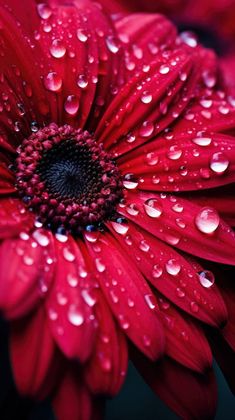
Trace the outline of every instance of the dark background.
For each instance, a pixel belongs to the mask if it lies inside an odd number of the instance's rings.
[[[171,412],[153,393],[149,387],[145,384],[133,366],[130,364],[127,378],[124,386],[120,394],[112,400],[108,401],[105,420],[157,420],[176,420],[179,418]],[[10,373],[10,368],[7,353],[7,326],[0,320],[0,420],[55,420],[48,404],[44,404],[36,405],[31,402],[21,399],[15,391]],[[235,398],[229,389],[218,367],[215,366],[219,390],[219,398],[217,414],[215,420],[235,420]]]

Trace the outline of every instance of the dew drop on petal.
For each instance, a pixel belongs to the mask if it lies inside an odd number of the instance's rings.
[[[168,158],[172,160],[176,160],[180,158],[182,154],[182,150],[179,149],[178,146],[174,145],[170,147],[168,152],[167,154]]]
[[[210,167],[212,171],[218,174],[223,174],[227,169],[229,165],[229,161],[227,157],[224,153],[220,152],[216,153],[214,153],[211,159],[210,163]]]
[[[152,135],[154,131],[154,125],[153,123],[149,121],[145,121],[142,125],[139,131],[140,136],[146,138],[144,137],[148,137]]]
[[[56,92],[60,90],[62,86],[62,80],[60,76],[55,72],[49,72],[44,78],[44,84],[47,90],[54,92]]]
[[[138,179],[134,174],[130,173],[129,173],[125,175],[123,179],[123,183],[124,187],[131,190],[137,188],[137,187],[139,183]]]
[[[152,99],[152,94],[147,91],[144,91],[141,97],[141,99],[142,103],[147,104],[151,103]]]
[[[59,39],[54,39],[52,43],[50,49],[51,55],[55,58],[61,58],[65,55],[66,51],[66,48],[62,41]]]
[[[149,199],[145,201],[144,205],[144,209],[147,215],[152,218],[157,218],[161,216],[163,211],[163,209],[162,205],[160,201],[156,199]]]
[[[116,54],[119,50],[119,44],[117,39],[116,39],[112,36],[108,36],[106,39],[106,43],[107,47],[111,53]]]
[[[195,218],[195,224],[197,228],[198,228],[200,232],[208,234],[213,234],[211,233],[215,232],[218,227],[220,222],[220,218],[216,210],[212,208],[202,208],[198,213]]]
[[[106,268],[104,264],[101,259],[102,258],[96,258],[95,260],[95,264],[98,272],[102,273],[104,272]]]
[[[150,246],[147,242],[146,240],[141,240],[139,246],[140,250],[144,252],[148,252],[150,248]]]
[[[38,229],[33,232],[32,236],[38,244],[44,247],[48,246],[49,244],[49,239],[47,235],[43,233],[40,229]]]
[[[190,304],[191,311],[194,313],[197,313],[199,310],[198,304],[197,303],[192,301]]]
[[[79,102],[78,98],[74,95],[68,95],[66,99],[64,105],[65,110],[68,114],[72,115],[76,115],[77,112],[79,108]]]
[[[197,137],[193,139],[192,140],[193,143],[198,145],[201,146],[207,146],[211,144],[212,140],[211,138],[203,137]]]
[[[47,4],[43,3],[39,3],[37,6],[37,10],[40,17],[45,20],[49,19],[52,13],[52,10],[51,9]]]
[[[67,280],[68,284],[72,287],[76,287],[78,284],[78,278],[72,274],[70,272],[67,277]]]
[[[197,45],[198,44],[196,35],[193,32],[189,31],[185,31],[180,34],[180,38],[181,38],[183,42],[192,48],[195,48]]]
[[[160,278],[162,276],[163,270],[161,266],[157,264],[153,266],[152,274],[153,278]]]
[[[151,294],[146,294],[144,297],[146,302],[148,306],[151,310],[155,309],[156,305],[155,299],[153,295]]]
[[[116,221],[118,222],[111,221],[111,224],[113,228],[118,234],[125,235],[128,231],[129,227],[127,223],[128,222],[122,221],[124,222],[120,222]]]
[[[73,262],[75,259],[75,254],[71,252],[71,251],[67,246],[63,248],[63,255],[65,260],[69,262]]]
[[[160,74],[164,75],[168,73],[169,73],[170,69],[169,66],[165,65],[161,65],[159,71]]]
[[[159,157],[157,152],[150,152],[146,154],[145,159],[146,163],[150,166],[153,166],[157,164],[159,160]]]
[[[178,275],[181,270],[181,266],[178,261],[174,259],[171,259],[167,261],[166,266],[166,270],[168,273],[169,274],[174,276]]]
[[[79,310],[75,304],[71,304],[68,311],[68,319],[71,324],[75,326],[81,326],[84,322],[84,318],[82,314]]]
[[[78,29],[77,32],[77,36],[78,40],[84,43],[85,42],[88,40],[88,36],[87,35],[82,29]]]
[[[78,76],[77,83],[78,87],[82,88],[80,89],[85,89],[88,85],[88,81],[86,77],[86,76],[81,74],[81,75]]]
[[[215,281],[215,279],[214,274],[210,271],[205,270],[198,273],[199,280],[201,285],[206,288],[211,288],[213,285]]]

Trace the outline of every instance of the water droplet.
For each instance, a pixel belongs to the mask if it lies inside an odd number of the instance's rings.
[[[77,36],[78,40],[84,43],[85,42],[88,40],[88,36],[87,35],[82,29],[78,29],[77,32]]]
[[[77,81],[78,88],[79,86],[81,89],[85,89],[88,85],[88,81],[85,75],[79,75]]]
[[[141,240],[139,246],[140,250],[142,250],[144,252],[148,252],[150,248],[150,246],[147,242],[146,240]]]
[[[106,44],[110,52],[113,52],[111,53],[116,54],[119,50],[119,44],[117,39],[116,39],[112,36],[108,36],[106,39]]]
[[[84,322],[84,318],[81,312],[80,312],[75,304],[71,304],[68,311],[68,319],[72,325],[77,326],[81,326]]]
[[[84,300],[88,306],[93,307],[95,305],[96,301],[96,300],[93,296],[92,297],[90,293],[87,289],[83,289],[81,292],[81,294]]]
[[[174,259],[171,259],[167,261],[166,266],[166,270],[168,273],[169,274],[174,276],[178,275],[181,270],[181,266],[178,261]]]
[[[159,71],[160,74],[164,75],[168,73],[169,73],[170,69],[169,66],[165,65],[161,65]]]
[[[211,159],[210,163],[210,167],[213,171],[214,172],[218,174],[223,174],[227,169],[229,165],[229,161],[227,157],[224,153],[220,152],[216,153],[214,153]]]
[[[156,218],[160,217],[162,215],[163,209],[162,204],[159,200],[155,199],[149,199],[145,201],[144,205],[144,209],[146,213],[149,217]]]
[[[51,55],[55,58],[61,58],[65,55],[66,51],[66,48],[62,41],[59,39],[55,39],[52,43],[50,49]]]
[[[106,268],[104,264],[101,259],[102,258],[96,258],[95,261],[96,266],[97,270],[97,271],[101,273],[105,271]]]
[[[134,174],[130,173],[129,173],[125,175],[123,179],[123,183],[124,187],[131,190],[137,188],[139,182],[137,178]]]
[[[183,42],[192,48],[195,48],[197,45],[198,44],[196,35],[193,32],[189,31],[185,31],[180,34],[180,38],[181,38]]]
[[[155,309],[156,305],[155,299],[153,295],[151,294],[146,294],[144,297],[146,302],[148,306],[151,310]]]
[[[146,138],[144,137],[148,137],[152,135],[154,131],[154,125],[153,123],[149,121],[145,121],[142,125],[139,132],[140,136]]]
[[[162,276],[163,270],[161,266],[157,264],[153,266],[152,274],[153,278],[160,278]]]
[[[182,205],[178,203],[177,203],[172,206],[172,210],[177,213],[182,213],[184,209]]]
[[[147,104],[151,103],[152,99],[152,94],[147,91],[144,91],[141,97],[141,101],[145,104]]]
[[[51,9],[47,4],[43,3],[39,3],[37,6],[37,10],[40,17],[45,20],[49,19],[52,13],[52,10]]]
[[[118,316],[120,323],[120,325],[122,329],[127,330],[130,326],[129,322],[128,321],[124,316],[125,315],[120,315]]]
[[[68,241],[68,236],[65,234],[58,232],[56,232],[55,237],[59,242],[64,243]]]
[[[59,304],[59,305],[63,306],[67,304],[68,300],[66,296],[61,292],[58,292],[57,295],[57,300]]]
[[[69,273],[67,277],[68,284],[72,287],[76,287],[78,284],[78,278],[72,274]]]
[[[126,222],[124,218],[124,220],[120,218],[120,223],[119,220],[118,222],[119,218],[116,222],[112,221],[111,220],[111,224],[114,229],[118,234],[125,235],[128,231],[129,227],[127,223],[127,220]]]
[[[63,255],[66,261],[71,262],[73,262],[75,259],[76,258],[74,253],[72,253],[70,249],[67,246],[63,248]]]
[[[211,138],[203,137],[197,137],[193,139],[192,138],[192,142],[200,146],[207,146],[211,144],[212,140]]]
[[[181,288],[177,287],[176,290],[176,292],[177,296],[181,298],[185,297],[185,293]]]
[[[74,95],[68,95],[65,101],[64,107],[66,112],[71,115],[73,116],[76,115],[77,112],[79,108],[79,102],[78,98]]]
[[[132,203],[128,204],[128,205],[126,209],[127,213],[133,216],[137,216],[139,214],[139,210],[136,204],[135,203]]]
[[[100,365],[103,371],[107,373],[111,371],[112,369],[112,364],[111,360],[102,353],[99,353],[98,355],[100,363]]]
[[[32,257],[25,255],[23,257],[23,261],[25,265],[30,266],[32,266],[34,262],[34,259]]]
[[[159,160],[158,153],[156,152],[150,152],[149,154],[148,152],[145,158],[146,162],[149,166],[153,166],[157,164]]]
[[[48,246],[50,241],[49,240],[48,236],[44,233],[43,232],[42,230],[38,229],[33,232],[32,236],[38,244],[44,247]]]
[[[131,134],[133,133],[128,133],[126,137],[126,142],[129,143],[133,143],[136,139],[135,135]]]
[[[177,145],[174,145],[170,147],[168,152],[167,154],[168,158],[172,160],[176,160],[180,158],[182,154],[182,150],[179,149]]]
[[[62,85],[62,80],[60,76],[55,72],[49,72],[45,78],[44,76],[44,84],[47,90],[54,92],[58,92],[61,89]]]
[[[195,224],[196,226],[202,233],[211,234],[216,231],[218,227],[220,222],[220,218],[216,210],[212,208],[202,208],[198,213],[196,217],[195,218]]]
[[[214,274],[210,271],[206,271],[206,270],[198,273],[199,280],[202,286],[206,288],[208,288],[212,287],[215,281],[215,279]]]

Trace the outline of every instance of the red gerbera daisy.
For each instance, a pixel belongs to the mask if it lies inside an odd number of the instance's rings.
[[[235,139],[231,134],[235,124],[235,111],[233,98],[226,98],[217,81],[217,64],[214,54],[182,37],[178,37],[174,26],[160,15],[132,15],[116,21],[115,27],[98,4],[83,0],[57,6],[56,2],[35,4],[33,0],[25,0],[24,9],[14,0],[0,2],[1,88],[0,121],[1,125],[0,208],[0,308],[10,323],[10,354],[15,381],[20,393],[42,399],[50,395],[58,419],[95,419],[99,414],[100,406],[95,395],[116,395],[124,381],[128,357],[128,343],[132,341],[131,356],[154,390],[182,417],[199,419],[212,417],[216,406],[216,385],[211,367],[212,356],[203,325],[214,326],[218,354],[222,345],[235,349],[232,292],[225,281],[214,281],[210,263],[234,264],[235,236],[230,226],[234,223],[235,202],[232,193],[235,176]],[[153,362],[164,354],[164,359],[157,363]],[[175,387],[176,377],[181,388]]]

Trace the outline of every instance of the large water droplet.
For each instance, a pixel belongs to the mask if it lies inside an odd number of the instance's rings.
[[[40,17],[45,20],[50,18],[51,14],[52,14],[52,10],[51,9],[47,4],[43,3],[39,3],[37,6],[37,10]]]
[[[168,158],[172,160],[176,160],[180,158],[182,154],[182,150],[179,149],[177,145],[174,145],[170,147],[168,152],[167,154]]]
[[[145,158],[146,162],[149,166],[153,166],[157,164],[159,160],[159,157],[157,152],[151,152],[147,153],[147,154]]]
[[[220,222],[220,218],[216,210],[212,208],[202,208],[198,213],[196,217],[195,218],[195,224],[196,226],[202,233],[211,234],[216,231],[218,227]]]
[[[149,217],[156,218],[160,217],[162,215],[163,209],[162,204],[159,200],[155,199],[149,199],[145,201],[144,205],[144,209],[146,213]]]
[[[227,157],[224,153],[220,152],[216,153],[214,153],[211,159],[210,163],[210,167],[213,171],[214,172],[218,174],[223,174],[227,169],[229,165],[229,161]]]
[[[79,310],[75,304],[71,304],[68,311],[68,319],[72,325],[76,326],[80,326],[84,323],[84,319],[83,315]]]
[[[118,218],[116,222],[112,221],[111,220],[111,224],[113,228],[118,234],[125,235],[128,231],[129,227],[126,221],[120,218],[119,220]]]
[[[141,97],[141,99],[142,103],[147,104],[151,103],[152,99],[152,94],[150,92],[146,91],[144,91]]]
[[[45,78],[44,79],[44,84],[45,86],[49,91],[56,92],[60,90],[62,86],[62,80],[60,76],[55,72],[49,72]]]
[[[32,236],[38,244],[44,247],[48,246],[50,241],[49,240],[48,236],[39,229],[33,232]]]
[[[164,75],[168,73],[169,73],[170,69],[169,66],[168,66],[164,64],[165,65],[161,65],[159,71],[160,74]]]
[[[192,138],[192,142],[200,146],[207,146],[211,144],[212,140],[211,138],[207,137],[197,137],[193,139]]]
[[[66,51],[66,48],[63,42],[59,39],[54,39],[52,43],[50,49],[51,55],[55,58],[61,58],[65,55]]]
[[[137,188],[139,182],[137,177],[133,174],[131,173],[129,173],[125,175],[123,179],[123,183],[124,187],[131,190]]]
[[[181,270],[181,266],[178,261],[174,259],[171,259],[167,261],[166,266],[166,270],[168,273],[169,274],[174,276],[178,275]]]
[[[144,137],[148,137],[152,135],[154,131],[154,125],[153,123],[149,121],[145,121],[142,125],[139,131],[140,136],[146,138]]]
[[[212,272],[210,271],[206,271],[206,270],[198,273],[199,280],[202,286],[206,288],[208,288],[212,287],[215,281],[215,278]]]
[[[66,98],[64,106],[66,112],[71,115],[76,115],[77,112],[79,108],[79,102],[78,98],[74,95],[70,95]]]

